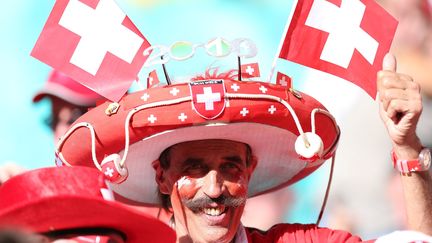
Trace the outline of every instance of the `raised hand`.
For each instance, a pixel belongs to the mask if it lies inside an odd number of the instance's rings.
[[[416,134],[416,128],[422,109],[421,97],[419,84],[413,81],[412,77],[402,74],[396,72],[396,61],[394,56],[388,53],[383,60],[383,70],[378,73],[377,83],[379,95],[380,111],[381,118],[386,126],[394,148],[404,150],[408,147],[414,148],[416,150],[420,150],[421,145]]]

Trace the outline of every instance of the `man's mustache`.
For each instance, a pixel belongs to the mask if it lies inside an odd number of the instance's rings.
[[[183,199],[182,201],[185,206],[194,212],[196,212],[200,211],[204,208],[214,203],[221,204],[227,207],[238,207],[245,204],[246,200],[246,197],[229,197],[222,195],[217,198],[211,198],[207,196],[203,196],[199,198],[193,199]]]

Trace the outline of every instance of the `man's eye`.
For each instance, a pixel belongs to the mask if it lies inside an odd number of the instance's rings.
[[[194,164],[187,166],[185,169],[186,172],[194,172],[201,171],[205,169],[203,165],[201,164]]]
[[[233,163],[226,163],[223,165],[223,169],[225,170],[234,171],[241,171],[241,170],[237,164]]]

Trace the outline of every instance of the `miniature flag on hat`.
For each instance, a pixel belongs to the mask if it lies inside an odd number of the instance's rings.
[[[298,0],[293,16],[283,40],[279,58],[285,59],[335,75],[354,83],[363,89],[372,97],[376,98],[376,74],[380,69],[385,54],[389,51],[397,26],[397,21],[373,0],[344,0],[340,1],[316,0]]]
[[[292,81],[291,78],[287,75],[280,72],[278,72],[276,78],[276,84],[278,84],[283,86],[290,87],[291,89],[292,85]]]
[[[151,45],[113,0],[88,0],[84,1],[74,0],[57,0],[49,17],[32,51],[31,55],[83,84],[103,96],[113,101],[118,101],[127,91],[148,57],[143,55],[143,51]]]
[[[258,63],[252,63],[250,64],[242,64],[241,67],[241,73],[243,77],[248,78],[260,77],[260,72]]]
[[[159,83],[160,82],[156,72],[156,70],[154,70],[150,72],[147,78],[147,88],[151,88],[157,86]]]

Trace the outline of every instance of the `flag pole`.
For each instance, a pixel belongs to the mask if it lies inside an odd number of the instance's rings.
[[[240,56],[237,57],[238,65],[238,80],[241,81],[242,81],[241,68],[241,60]]]
[[[283,34],[279,44],[278,51],[277,51],[271,67],[268,79],[269,84],[270,83],[272,79],[277,61],[279,58],[280,53],[282,49],[282,47],[284,43],[285,38],[287,35],[288,30],[293,16],[298,4],[298,0],[293,0],[294,4],[293,8],[292,8],[287,20]]]
[[[137,77],[135,81],[136,82],[139,89],[141,90],[145,90],[144,86],[142,85],[141,80]]]

